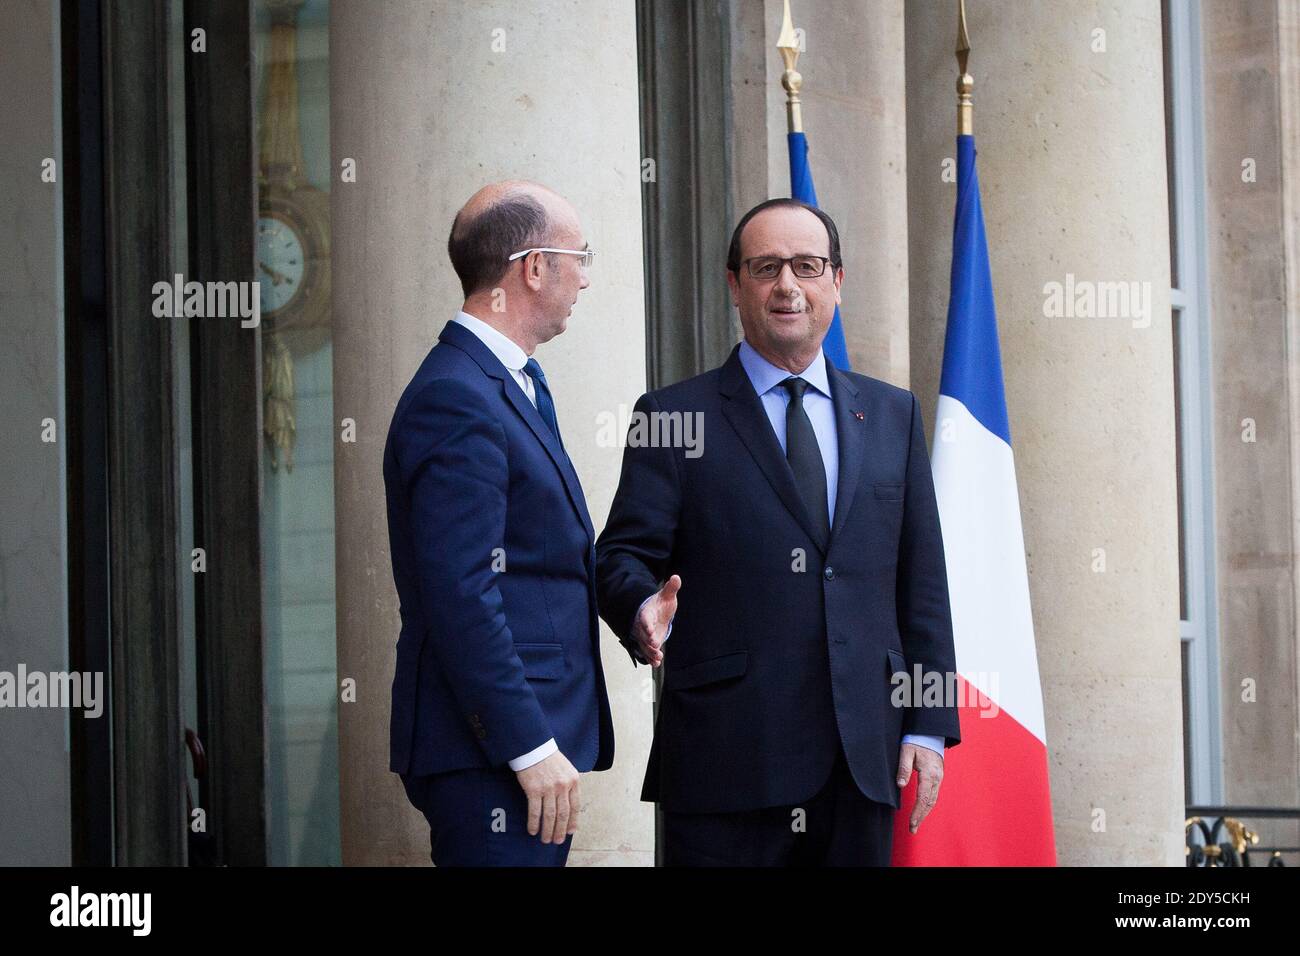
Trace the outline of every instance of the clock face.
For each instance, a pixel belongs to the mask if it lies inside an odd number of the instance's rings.
[[[302,286],[305,269],[305,253],[303,240],[297,229],[283,219],[265,215],[258,218],[256,247],[257,267],[257,279],[260,284],[260,306],[263,315],[271,315],[285,307],[295,296]]]

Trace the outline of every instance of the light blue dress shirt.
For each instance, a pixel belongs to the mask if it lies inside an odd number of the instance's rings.
[[[798,375],[812,386],[804,392],[803,407],[811,422],[825,468],[829,516],[834,520],[838,480],[838,443],[833,402],[831,397],[824,354],[819,350],[811,365]],[[773,365],[765,359],[746,341],[742,341],[739,348],[740,361],[762,404],[782,450],[786,452],[786,424],[789,393],[779,384],[793,376],[791,372]]]

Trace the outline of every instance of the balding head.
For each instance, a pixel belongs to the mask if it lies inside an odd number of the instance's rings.
[[[465,291],[464,311],[492,325],[531,355],[536,346],[562,333],[580,291],[589,285],[582,251],[588,248],[576,209],[553,190],[533,182],[514,180],[488,185],[476,192],[454,218],[447,251]],[[544,248],[576,251],[566,253],[542,252]],[[511,262],[511,255],[533,250]]]
[[[448,242],[449,257],[462,285],[466,297],[497,284],[510,266],[508,259],[513,253],[527,248],[552,245],[551,237],[556,229],[576,222],[576,214],[567,202],[552,190],[540,184],[522,180],[510,180],[484,186],[469,199],[455,217]]]

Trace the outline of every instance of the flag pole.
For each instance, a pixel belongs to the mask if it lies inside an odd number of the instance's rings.
[[[802,76],[795,68],[799,55],[798,41],[792,21],[789,0],[785,0],[782,28],[778,38],[777,47],[785,65],[781,80],[782,85],[787,94],[787,107],[788,133],[803,133],[800,93],[802,82]]]
[[[958,35],[956,52],[960,73],[956,86],[958,97],[958,135],[973,135],[973,106],[971,94],[973,87],[973,79],[967,69],[970,46],[967,28],[964,0],[958,0],[959,10]]]
[[[787,143],[790,165],[790,198],[814,208],[820,208],[809,163],[809,147],[803,130],[801,101],[802,75],[795,69],[799,55],[800,40],[792,22],[789,0],[785,0],[782,28],[776,45],[785,65],[781,80],[787,95],[787,114],[788,124]],[[838,368],[847,370],[851,368],[839,308],[837,304],[823,342],[823,351],[827,359]]]

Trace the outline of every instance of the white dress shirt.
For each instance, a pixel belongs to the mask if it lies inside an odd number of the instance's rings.
[[[492,326],[480,319],[463,311],[459,311],[453,320],[470,330],[494,355],[503,364],[536,408],[536,399],[534,381],[524,370],[529,357],[519,345]]]
[[[521,347],[489,324],[463,311],[459,311],[453,320],[468,329],[485,345],[510,373],[532,404],[536,407],[536,395],[533,379],[523,370],[529,358]],[[516,772],[528,768],[558,751],[558,746],[553,737],[537,748],[508,762],[511,770]]]

